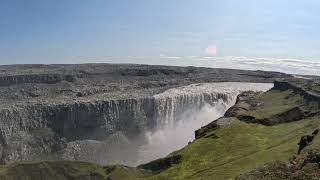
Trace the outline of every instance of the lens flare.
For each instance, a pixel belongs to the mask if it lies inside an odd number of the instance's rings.
[[[217,54],[217,46],[213,44],[212,44],[208,45],[208,46],[205,51],[206,51],[206,54],[212,56],[213,56]]]

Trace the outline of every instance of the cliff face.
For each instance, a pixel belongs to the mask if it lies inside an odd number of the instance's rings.
[[[37,83],[50,84],[54,84],[63,81],[74,82],[76,78],[71,75],[51,74],[31,74],[29,75],[16,75],[0,76],[0,86],[5,86],[21,84],[28,83]]]
[[[103,101],[93,102],[77,102],[73,104],[35,104],[22,107],[16,106],[6,109],[1,109],[0,116],[1,125],[0,129],[2,152],[2,162],[7,162],[17,160],[29,160],[35,158],[39,152],[45,153],[53,153],[53,151],[58,151],[65,146],[67,142],[86,139],[101,140],[105,139],[112,134],[118,131],[122,132],[128,137],[139,134],[140,131],[147,127],[147,119],[152,119],[153,105],[154,101],[150,99],[130,99],[126,100]]]

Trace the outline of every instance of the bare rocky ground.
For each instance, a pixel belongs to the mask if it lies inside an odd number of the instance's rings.
[[[194,83],[209,82],[273,82],[274,79],[288,77],[286,74],[274,72],[252,71],[224,69],[198,68],[194,67],[153,66],[143,65],[138,65],[94,64],[81,64],[77,65],[18,65],[0,66],[0,91],[1,95],[2,107],[12,103],[39,102],[47,101],[58,102],[65,102],[79,100],[106,99],[125,99],[135,97],[145,97],[162,91],[171,87],[187,85]]]

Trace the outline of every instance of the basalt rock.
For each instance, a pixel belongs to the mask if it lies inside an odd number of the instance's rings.
[[[0,76],[0,86],[7,86],[20,84],[31,83],[54,84],[63,81],[71,82],[75,82],[76,80],[76,78],[75,77],[71,75],[53,74],[28,74],[26,75],[14,75],[4,76]]]
[[[246,91],[248,92],[244,92],[238,95],[237,98],[235,105],[228,109],[224,116],[227,117],[236,117],[241,119],[246,118],[254,118],[249,116],[248,115],[248,111],[249,111],[261,105],[264,102],[259,102],[255,97],[261,92]],[[242,117],[244,118],[241,118]]]
[[[138,166],[138,168],[144,169],[146,170],[150,170],[155,173],[158,172],[165,170],[171,167],[172,165],[180,163],[182,160],[182,156],[180,155],[170,155],[170,156],[160,159],[150,162],[149,163]]]
[[[228,126],[232,121],[233,119],[234,118],[222,117],[218,119],[214,121],[213,121],[207,125],[202,127],[199,129],[195,131],[195,138],[198,139],[202,137],[206,137],[209,133],[211,133],[213,134],[214,130],[224,127]],[[217,137],[213,135],[212,138],[213,137]]]

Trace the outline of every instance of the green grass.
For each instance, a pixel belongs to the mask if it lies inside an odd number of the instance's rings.
[[[260,102],[264,102],[254,110],[250,111],[249,114],[250,115],[258,119],[270,118],[271,117],[278,114],[283,113],[295,107],[301,106],[304,102],[302,97],[299,95],[289,90],[287,91],[279,91],[274,90],[261,94],[260,94],[255,98]]]
[[[316,83],[314,83],[310,85],[310,87],[311,91],[315,93],[320,94],[320,82]]]
[[[240,174],[251,170],[271,161],[280,160],[286,160],[297,152],[297,143],[302,135],[309,134],[315,129],[320,126],[320,121],[316,118],[273,126],[265,126],[257,124],[249,124],[236,120],[228,127],[216,130],[214,133],[219,137],[218,139],[206,138],[201,138],[195,141],[183,149],[174,153],[175,154],[181,154],[183,158],[182,163],[175,165],[169,169],[157,175],[150,178],[151,179],[229,179],[233,179]]]
[[[311,80],[313,81],[302,79],[294,79],[289,80],[289,82],[294,85],[297,85],[308,91],[313,93],[320,94],[320,80]]]
[[[47,180],[62,179],[60,180],[68,179],[83,178],[93,173],[92,177],[102,177],[106,176],[101,167],[97,165],[92,163],[82,162],[60,161],[51,161],[53,162],[47,161],[49,162],[23,162],[15,163],[5,166],[1,166],[0,179],[5,179],[12,180],[10,179],[32,180],[37,178],[42,179],[49,179]]]
[[[96,180],[106,179],[109,177],[112,179],[133,179],[144,176],[148,173],[136,168],[131,168],[123,166],[101,166],[93,163],[77,161],[42,161],[40,162],[23,162],[15,163],[8,165],[4,166],[0,166],[0,179],[3,180],[44,180],[42,179],[51,180],[68,180],[72,179],[91,180]]]

